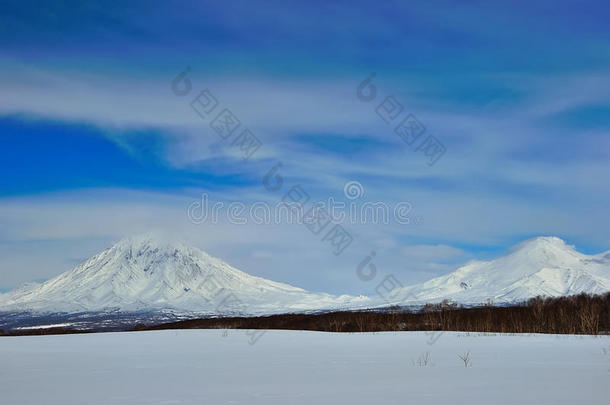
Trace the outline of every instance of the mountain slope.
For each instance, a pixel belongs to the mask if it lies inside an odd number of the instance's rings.
[[[448,274],[423,283],[394,291],[393,298],[340,296],[308,292],[299,288],[249,275],[198,249],[174,242],[164,242],[152,237],[143,236],[123,240],[73,269],[42,284],[25,286],[0,297],[0,311],[70,312],[112,310],[132,311],[165,309],[214,315],[248,315],[303,311],[369,308],[389,305],[416,305],[448,299],[465,304],[480,304],[490,300],[496,303],[508,303],[520,301],[536,296],[560,296],[584,293],[596,294],[610,291],[610,252],[594,255],[586,255],[578,252],[559,238],[551,237],[539,237],[521,243],[513,248],[509,254],[490,261],[473,261]]]
[[[367,297],[333,296],[326,294],[316,294],[288,285],[249,275],[198,249],[174,242],[164,242],[151,237],[144,236],[125,239],[70,271],[39,285],[26,286],[0,298],[0,310],[63,311],[67,312],[100,310],[112,308],[128,311],[134,311],[153,308],[203,312],[214,314],[241,314],[282,312],[292,310],[306,310],[360,306],[368,301]]]
[[[447,298],[457,302],[474,304],[486,302],[490,300],[496,303],[504,303],[520,301],[537,296],[548,296],[555,297],[583,293],[596,294],[610,291],[610,251],[597,255],[587,255],[580,253],[557,237],[538,237],[518,244],[505,256],[489,261],[474,261],[463,266],[451,273],[414,286],[405,287],[401,293],[410,302],[437,302]]]

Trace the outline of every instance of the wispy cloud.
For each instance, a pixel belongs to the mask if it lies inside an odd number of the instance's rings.
[[[231,8],[217,2],[196,3],[183,8],[157,3],[111,10],[98,3],[41,6],[37,15],[27,12],[28,2],[8,4],[0,38],[6,53],[0,58],[1,114],[4,147],[3,170],[17,167],[19,173],[3,183],[0,217],[6,253],[2,268],[8,284],[51,275],[96,244],[155,227],[186,235],[213,252],[255,273],[313,289],[361,291],[352,269],[371,250],[379,251],[379,265],[400,272],[404,282],[419,280],[424,272],[438,274],[490,247],[506,246],[522,238],[542,234],[556,234],[591,250],[610,246],[609,188],[604,180],[610,173],[608,107],[610,75],[606,42],[610,35],[602,13],[587,13],[583,8],[543,1],[527,9],[509,7],[508,3],[466,5],[457,10],[445,3],[383,4],[368,2],[235,4]],[[218,201],[278,201],[290,185],[301,184],[314,199],[341,198],[346,181],[359,181],[367,191],[363,201],[410,202],[422,220],[419,225],[357,225],[350,228],[358,242],[344,260],[328,257],[317,241],[296,226],[267,227],[220,225],[209,233],[188,223],[184,210],[206,190]],[[375,112],[376,105],[392,94],[447,146],[447,152],[433,168],[426,165],[423,156],[410,149]],[[202,89],[207,89],[264,143],[247,163],[188,106]],[[37,246],[56,264],[46,267],[22,258],[25,247],[40,240],[55,240],[65,248],[52,250],[40,242]],[[271,194],[261,186],[262,177],[278,161],[287,187]],[[193,91],[180,98],[171,93],[171,80],[189,65]],[[364,103],[356,97],[356,86],[375,70],[376,102]],[[52,123],[56,141],[49,140],[48,124]],[[74,142],[72,135],[88,137],[88,142]],[[77,238],[91,244],[76,247]],[[414,266],[405,266],[405,253]]]

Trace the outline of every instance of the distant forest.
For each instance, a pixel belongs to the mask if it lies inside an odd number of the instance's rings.
[[[347,311],[307,314],[298,313],[253,317],[216,317],[186,320],[154,325],[136,324],[124,330],[129,331],[174,329],[252,329],[305,330],[331,332],[427,331],[445,331],[516,333],[584,334],[592,335],[610,334],[610,292],[602,295],[579,295],[555,298],[534,298],[520,304],[508,306],[495,306],[491,304],[474,307],[459,306],[447,301],[439,304],[430,304],[416,310],[394,307],[376,310],[360,311]],[[66,328],[50,328],[4,332],[0,331],[1,336],[80,333],[90,333],[96,330],[82,330]]]
[[[305,330],[333,332],[419,331],[458,331],[512,333],[586,334],[593,335],[610,333],[610,292],[603,295],[579,295],[555,298],[533,298],[521,304],[509,306],[497,306],[489,305],[465,308],[448,302],[432,305],[427,305],[416,311],[394,308],[372,311],[347,311],[318,314],[290,314],[256,317],[211,318],[181,321],[149,327],[139,326],[136,330],[183,329],[266,329]]]

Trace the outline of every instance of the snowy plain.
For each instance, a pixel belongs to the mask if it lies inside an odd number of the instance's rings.
[[[402,332],[343,334],[295,331],[268,331],[252,346],[244,330],[172,330],[147,332],[0,338],[0,404],[330,404],[449,404],[550,404],[606,404],[610,395],[610,337],[542,335],[484,335],[476,333],[444,333],[431,345],[432,336],[424,332]],[[466,369],[458,356],[469,351],[473,364]],[[428,351],[430,360],[427,366],[420,366],[418,359]]]

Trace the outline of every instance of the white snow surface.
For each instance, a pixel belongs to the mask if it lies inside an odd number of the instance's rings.
[[[180,330],[173,331],[20,337],[0,337],[0,389],[3,404],[37,405],[158,404],[282,404],[427,404],[606,404],[610,393],[610,337],[543,335],[492,335],[457,333],[444,333],[433,345],[425,332],[401,332],[352,334],[288,331],[268,331],[251,347],[245,331],[231,330],[225,338],[222,330]],[[465,368],[458,356],[470,351],[471,367]],[[430,360],[429,366],[419,366],[417,360],[428,351]]]
[[[559,296],[586,293],[595,294],[610,291],[610,251],[597,255],[587,255],[580,253],[557,237],[540,237],[528,240],[514,247],[508,255],[489,261],[474,261],[463,266],[451,273],[418,285],[396,289],[384,297],[340,296],[309,292],[299,288],[249,275],[200,250],[178,242],[164,240],[148,235],[125,239],[73,269],[42,284],[31,284],[0,296],[0,311],[76,312],[115,309],[130,311],[157,309],[167,309],[208,314],[233,315],[251,315],[301,311],[368,308],[390,305],[419,305],[446,299],[465,304],[480,304],[490,300],[496,303],[510,303],[538,296]]]

